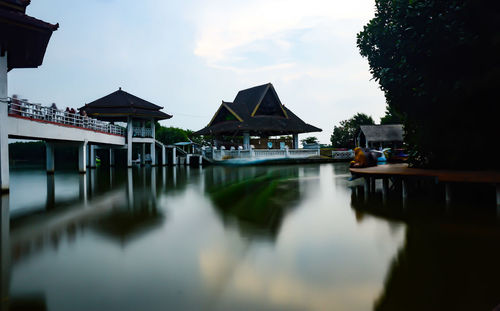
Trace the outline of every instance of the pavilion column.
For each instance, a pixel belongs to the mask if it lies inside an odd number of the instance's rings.
[[[176,149],[176,147],[173,147],[172,152],[172,165],[177,165]]]
[[[5,51],[4,55],[0,55],[0,192],[9,192],[9,163],[8,140],[8,105],[7,103],[8,91],[7,74],[8,70],[7,63],[7,54]]]
[[[165,145],[162,145],[162,166],[165,166],[167,164],[166,161],[166,150]]]
[[[243,135],[243,145],[245,146],[243,146],[245,150],[249,150],[250,148],[250,136],[249,132],[244,132]]]
[[[140,164],[143,165],[145,164],[145,143],[142,143],[141,146]]]
[[[132,120],[129,116],[127,124],[127,165],[128,167],[132,167],[132,141],[133,127]]]
[[[46,170],[47,174],[54,174],[55,168],[55,159],[54,144],[49,142],[47,142],[45,143],[46,147]]]
[[[155,121],[152,117],[151,122],[151,131],[153,140],[155,140]]]
[[[79,173],[84,174],[86,173],[86,166],[87,158],[86,160],[87,152],[87,143],[86,141],[84,142],[79,144],[78,149],[78,163]]]
[[[299,149],[299,142],[298,133],[294,133],[296,134],[293,134],[293,149]]]
[[[154,142],[150,144],[150,151],[151,161],[151,165],[154,166],[157,164],[156,161],[156,153],[155,142],[153,141]]]

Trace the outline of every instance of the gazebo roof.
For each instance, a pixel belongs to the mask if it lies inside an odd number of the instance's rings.
[[[130,116],[142,119],[148,119],[153,118],[157,120],[169,119],[173,116],[160,111],[164,107],[159,106],[126,92],[119,88],[119,90],[94,101],[80,108],[80,110],[84,110],[88,116],[107,121],[118,121],[123,120]]]
[[[364,125],[360,126],[361,132],[364,134],[367,141],[376,142],[380,142],[403,141],[403,128],[402,124],[389,124],[387,125]]]
[[[233,102],[223,102],[208,125],[194,134],[201,135],[238,135],[248,131],[250,135],[267,136],[282,135],[312,132],[320,132],[322,130],[304,122],[289,109],[282,104],[272,84],[266,84],[239,91]]]
[[[6,50],[8,57],[8,70],[15,68],[32,68],[41,66],[47,46],[53,31],[58,30],[59,24],[54,25],[29,16],[25,14],[26,8],[31,1],[25,0],[0,0],[0,48],[2,55]]]

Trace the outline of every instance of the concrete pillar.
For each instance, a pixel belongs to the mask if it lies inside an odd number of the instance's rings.
[[[299,139],[298,134],[293,134],[293,149],[299,149]]]
[[[79,179],[79,198],[84,204],[85,206],[87,203],[87,175],[85,174],[80,174]]]
[[[176,153],[176,149],[175,146],[172,150],[172,165],[177,165],[177,158]]]
[[[128,168],[127,177],[127,188],[128,202],[129,208],[132,208],[133,206],[133,191],[133,173],[132,168]]]
[[[90,145],[90,167],[92,168],[96,168],[96,146],[94,145]]]
[[[364,201],[367,202],[368,200],[369,195],[370,191],[370,181],[369,177],[364,177]]]
[[[5,51],[5,55],[0,55],[0,193],[9,192],[9,163],[8,140],[8,105],[6,101],[8,94],[7,71],[7,54]]]
[[[190,155],[188,155],[190,154],[186,155],[185,165],[188,166],[190,165]]]
[[[203,157],[201,156],[199,156],[199,163],[197,163],[201,166],[203,163]]]
[[[55,159],[54,144],[49,142],[47,142],[45,143],[46,149],[46,170],[47,174],[54,174],[55,168]]]
[[[150,150],[151,160],[151,164],[152,166],[156,166],[157,164],[156,157],[156,153],[155,142],[154,142],[150,144]]]
[[[109,149],[109,161],[110,167],[114,167],[115,165],[115,150],[113,149]]]
[[[46,205],[46,209],[48,210],[54,207],[55,203],[55,178],[53,174],[47,174],[47,187]]]
[[[142,142],[141,146],[140,163],[142,167],[145,163],[145,143],[143,143]]]
[[[87,154],[87,142],[82,142],[84,143],[80,143],[78,147],[78,163],[79,173],[84,174],[86,173],[86,166],[87,158],[86,160]]]
[[[132,119],[130,118],[128,118],[127,127],[127,165],[129,168],[132,167],[132,140],[133,128]]]
[[[8,305],[10,278],[10,232],[9,200],[9,195],[1,195],[0,200],[0,283],[0,310],[9,310]]]
[[[249,150],[250,148],[250,136],[249,132],[244,132],[243,135],[243,144],[244,150]]]
[[[162,166],[165,166],[167,164],[166,161],[166,149],[164,145],[162,145]]]

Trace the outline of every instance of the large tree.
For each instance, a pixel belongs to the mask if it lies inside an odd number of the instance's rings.
[[[349,119],[341,121],[339,126],[334,126],[334,129],[330,139],[332,146],[336,148],[354,148],[355,144],[355,138],[359,131],[361,125],[371,125],[375,124],[371,116],[362,113],[358,113]]]
[[[494,128],[498,118],[492,111],[498,100],[497,90],[500,83],[500,21],[499,3],[490,1],[477,0],[376,0],[376,15],[358,35],[358,46],[362,55],[368,58],[372,75],[380,84],[390,108],[403,117],[405,128],[405,139],[411,150],[411,161],[416,165],[440,167],[462,167],[500,166],[500,161],[471,161],[468,151],[478,151],[498,141],[498,130]]]

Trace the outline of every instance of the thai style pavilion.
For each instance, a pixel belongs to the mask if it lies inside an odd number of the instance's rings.
[[[127,124],[127,165],[132,167],[132,148],[134,143],[142,145],[141,160],[143,164],[145,160],[145,150],[147,144],[150,148],[151,165],[156,165],[157,163],[155,148],[155,144],[159,143],[155,140],[155,122],[160,120],[169,119],[173,116],[160,111],[163,107],[159,106],[126,92],[119,88],[119,90],[85,105],[79,109],[84,112],[90,117],[100,120],[112,122],[122,122]]]
[[[46,49],[51,36],[54,31],[58,29],[58,24],[51,24],[35,18],[26,15],[26,8],[30,2],[29,0],[0,0],[0,188],[1,192],[7,192],[9,188],[8,138],[7,127],[8,110],[7,105],[8,89],[7,76],[9,71],[16,68],[36,68],[42,64]]]
[[[272,84],[269,83],[262,85],[239,91],[233,102],[223,102],[220,106],[210,122],[206,127],[196,132],[197,135],[208,135],[216,137],[216,145],[218,137],[227,136],[243,136],[243,146],[245,150],[250,149],[250,136],[257,136],[265,138],[272,136],[293,135],[293,148],[297,150],[299,146],[298,139],[298,133],[321,132],[321,129],[306,123],[297,116],[289,109],[282,104]]]

